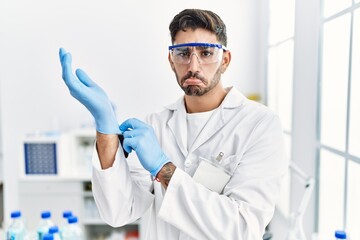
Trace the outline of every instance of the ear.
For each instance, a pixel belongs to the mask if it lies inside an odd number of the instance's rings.
[[[173,71],[175,72],[175,66],[171,58],[170,51],[168,54],[168,60]]]
[[[231,61],[231,53],[228,49],[227,51],[224,51],[223,54],[222,62],[221,67],[221,73],[224,73],[229,65]]]

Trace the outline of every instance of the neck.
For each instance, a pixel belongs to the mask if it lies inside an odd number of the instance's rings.
[[[210,111],[219,107],[225,97],[227,93],[227,89],[226,89],[220,84],[217,85],[217,86],[210,91],[205,94],[201,96],[191,96],[185,95],[185,103],[186,109],[188,113],[194,113]]]

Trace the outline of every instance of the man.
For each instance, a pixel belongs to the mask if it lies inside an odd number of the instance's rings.
[[[172,39],[168,59],[179,85],[184,91],[185,95],[175,103],[167,107],[164,111],[150,115],[145,123],[137,119],[128,119],[119,126],[109,100],[103,90],[98,86],[81,70],[76,70],[76,76],[71,71],[71,55],[61,48],[60,55],[63,71],[63,78],[68,86],[72,95],[88,108],[94,117],[97,131],[96,148],[93,159],[93,193],[102,218],[110,225],[117,227],[133,222],[144,215],[149,210],[146,232],[140,234],[147,239],[228,239],[258,240],[262,238],[265,228],[273,216],[275,203],[279,193],[281,180],[287,168],[283,155],[282,129],[278,117],[263,105],[250,101],[234,88],[224,88],[221,81],[221,76],[226,70],[231,60],[231,53],[226,48],[227,43],[226,28],[219,16],[210,11],[195,9],[186,9],[175,16],[169,27]],[[126,159],[124,154],[136,151],[138,160]],[[123,137],[123,150],[118,139],[120,132]]]

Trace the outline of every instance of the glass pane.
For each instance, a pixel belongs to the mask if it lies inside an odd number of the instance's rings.
[[[344,195],[345,173],[345,161],[343,157],[334,154],[330,152],[325,150],[321,150],[320,157],[320,164],[319,187],[319,233],[322,239],[334,239],[333,233],[337,229],[343,229],[344,209]]]
[[[348,182],[347,205],[347,225],[346,229],[349,231],[350,239],[360,239],[360,230],[359,226],[360,220],[360,170],[360,164],[355,162],[349,161],[348,168]]]
[[[270,15],[269,20],[270,24],[269,29],[269,41],[270,45],[294,36],[294,31],[295,7],[295,0],[269,0]]]
[[[279,200],[277,206],[278,210],[287,218],[291,217],[290,216],[290,182],[291,184],[290,175],[290,171],[288,171],[282,183],[282,187]],[[290,161],[291,153],[291,135],[286,134],[284,135],[285,145],[286,156],[289,161]]]
[[[268,101],[269,107],[275,110],[278,114],[282,122],[284,130],[289,132],[291,131],[292,111],[292,94],[293,72],[293,40],[289,40],[269,50],[268,79]]]
[[[323,144],[327,145],[340,150],[344,150],[345,146],[346,128],[347,91],[348,76],[350,25],[350,15],[347,14],[328,22],[324,26],[323,52],[322,61],[322,79],[321,120],[321,140]]]
[[[360,63],[360,9],[357,9],[354,16],[353,38],[352,61],[351,87],[350,119],[349,144],[349,150],[350,154],[360,157],[360,110],[359,112],[360,106],[360,94],[359,96],[360,88],[360,67],[359,69]]]
[[[279,66],[277,52],[277,48],[273,47],[268,49],[268,56],[267,77],[267,106],[269,107],[277,113],[278,113],[278,109],[277,105],[278,105],[277,101],[278,91],[278,80],[277,82],[278,76],[278,72]]]
[[[323,5],[324,17],[327,17],[332,15],[346,8],[351,6],[352,2],[352,0],[323,0]]]

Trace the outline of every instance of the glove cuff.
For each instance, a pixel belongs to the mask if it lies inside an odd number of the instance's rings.
[[[158,167],[150,171],[150,174],[154,177],[156,177],[159,172],[166,163],[170,162],[170,161],[165,155],[164,153],[162,156],[162,160],[160,164],[159,163]]]
[[[101,133],[106,134],[120,134],[119,124],[118,123],[115,115],[112,111],[112,113],[106,114],[108,115],[102,118],[98,118],[98,120],[97,121],[95,117],[96,130]]]

